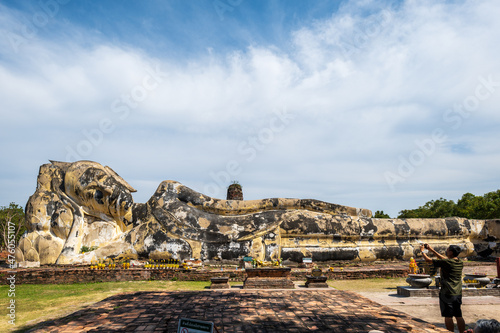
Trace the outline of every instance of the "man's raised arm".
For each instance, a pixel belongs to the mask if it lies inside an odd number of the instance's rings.
[[[423,249],[427,249],[431,252],[435,254],[437,258],[442,259],[446,259],[446,256],[440,254],[436,251],[428,244],[421,244],[420,247],[420,249],[424,258],[427,262],[432,262],[432,260],[431,258],[427,256],[427,254],[423,252]]]

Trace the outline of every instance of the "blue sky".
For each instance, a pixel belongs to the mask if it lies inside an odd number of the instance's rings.
[[[174,179],[200,192],[224,199],[226,188],[234,179],[243,185],[245,200],[272,197],[314,198],[340,204],[388,212],[391,216],[439,197],[456,200],[466,191],[479,195],[500,188],[500,112],[500,26],[498,1],[267,1],[233,0],[207,1],[91,1],[45,0],[37,1],[0,1],[0,111],[2,115],[0,181],[0,206],[13,202],[24,205],[35,189],[38,167],[50,160],[73,161],[87,158],[110,166],[139,191],[133,195],[136,202],[146,202],[162,180]]]

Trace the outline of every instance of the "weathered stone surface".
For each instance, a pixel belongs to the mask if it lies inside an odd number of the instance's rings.
[[[153,260],[165,260],[170,259],[172,258],[172,254],[169,252],[153,251],[149,253],[149,258]]]
[[[441,252],[450,244],[459,244],[465,249],[462,255],[499,255],[500,220],[469,220],[462,218],[430,219],[374,219],[369,210],[350,207],[309,199],[220,200],[203,195],[175,181],[163,181],[147,203],[133,203],[131,192],[136,191],[110,168],[91,161],[80,161],[73,163],[54,162],[40,166],[36,192],[31,196],[26,207],[26,218],[30,231],[19,244],[15,257],[22,261],[39,261],[43,264],[57,263],[62,264],[87,263],[96,259],[127,257],[132,258],[153,258],[159,253],[164,257],[206,259],[235,259],[245,256],[266,260],[281,258],[301,263],[303,257],[312,257],[314,261],[343,260],[372,261],[378,259],[408,259],[415,254],[420,242],[427,242]],[[80,254],[82,246],[99,249]]]
[[[40,267],[40,262],[38,261],[22,261],[24,262],[20,262],[18,267],[21,268],[33,268]]]
[[[37,189],[28,201],[26,208],[26,221],[29,227],[29,232],[19,243],[19,257],[29,261],[39,261],[43,264],[49,264],[54,263],[65,264],[88,262],[93,259],[97,259],[95,253],[80,254],[83,245],[89,247],[95,246],[104,247],[114,242],[117,253],[105,252],[106,257],[120,254],[124,248],[130,248],[130,244],[120,240],[120,236],[126,231],[133,227],[131,223],[133,202],[131,194],[135,190],[121,178],[111,169],[94,162],[86,161],[72,163],[54,162],[41,166],[37,182]],[[123,243],[121,247],[115,244]]]

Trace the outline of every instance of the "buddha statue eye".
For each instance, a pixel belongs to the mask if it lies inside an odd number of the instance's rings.
[[[94,197],[96,201],[100,204],[104,204],[103,199],[102,201],[103,197],[103,193],[99,190],[96,190],[94,194]]]

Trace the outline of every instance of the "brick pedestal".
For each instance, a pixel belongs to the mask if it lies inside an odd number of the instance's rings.
[[[243,289],[294,289],[294,284],[290,277],[291,268],[253,268],[251,269],[246,269],[247,276],[244,282]]]
[[[228,282],[229,278],[230,277],[214,277],[210,279],[211,281],[210,289],[226,289],[230,288],[230,286]]]
[[[308,275],[306,276],[307,280],[305,286],[308,288],[329,288],[328,284],[326,283],[327,279],[327,276],[319,276],[317,277],[315,276]]]

